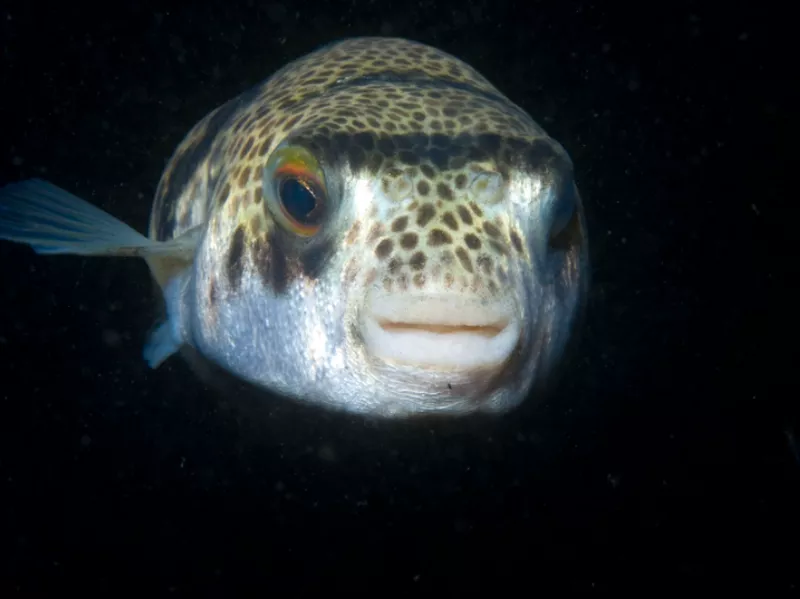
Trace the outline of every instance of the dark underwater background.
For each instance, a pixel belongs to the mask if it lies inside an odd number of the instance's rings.
[[[278,398],[215,393],[178,358],[151,372],[141,357],[145,337],[162,312],[143,261],[36,256],[26,247],[0,243],[0,555],[0,595],[37,595],[74,590],[231,593],[246,589],[282,595],[318,591],[533,593],[540,590],[742,589],[795,591],[800,581],[798,542],[800,495],[800,415],[797,379],[797,314],[789,283],[797,279],[797,243],[790,198],[797,197],[796,40],[788,10],[773,2],[582,2],[477,0],[465,1],[248,2],[108,3],[3,2],[0,6],[0,184],[35,176],[50,180],[145,231],[153,194],[165,162],[188,129],[208,111],[267,77],[288,61],[339,38],[361,35],[399,35],[435,45],[475,66],[567,148],[573,159],[588,219],[593,280],[585,326],[556,391],[544,401],[532,400],[503,418],[417,426],[377,423],[300,408]]]

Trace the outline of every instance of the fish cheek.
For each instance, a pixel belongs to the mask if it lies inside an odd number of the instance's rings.
[[[269,237],[256,237],[251,245],[253,263],[263,285],[277,294],[284,294],[292,282],[300,278],[316,279],[323,275],[326,267],[335,248],[335,240],[330,238],[315,240],[307,247],[299,247],[288,233],[275,229]]]

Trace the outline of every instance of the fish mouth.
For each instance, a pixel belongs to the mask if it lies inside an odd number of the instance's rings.
[[[457,296],[413,297],[399,297],[381,294],[370,297],[362,317],[362,333],[366,349],[372,356],[389,363],[420,367],[432,370],[465,371],[502,366],[515,348],[521,333],[521,326],[512,302],[503,300],[490,302]]]

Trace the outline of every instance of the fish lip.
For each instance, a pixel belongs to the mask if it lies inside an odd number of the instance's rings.
[[[495,337],[503,331],[509,324],[508,320],[494,322],[494,323],[482,325],[476,325],[467,323],[457,324],[423,323],[414,322],[396,321],[385,319],[376,319],[376,324],[388,333],[415,332],[413,331],[426,332],[441,335],[455,335],[460,333],[469,334],[490,338]]]
[[[365,348],[370,355],[386,363],[416,367],[428,370],[455,371],[469,371],[500,367],[507,361],[516,346],[521,334],[521,324],[512,302],[506,299],[487,301],[454,295],[410,297],[382,294],[370,297],[361,318],[361,331]]]

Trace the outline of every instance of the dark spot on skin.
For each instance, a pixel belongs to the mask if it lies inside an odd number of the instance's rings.
[[[422,270],[426,263],[426,255],[422,252],[416,252],[409,261],[409,266],[414,270]]]
[[[391,226],[391,230],[396,233],[403,232],[406,228],[408,224],[408,216],[403,216],[396,218],[393,222]]]
[[[367,159],[367,155],[359,146],[351,145],[348,149],[347,154],[351,169],[355,171],[359,171],[365,166]]]
[[[465,225],[472,225],[473,221],[472,217],[468,210],[463,206],[458,206],[458,212],[461,219]]]
[[[250,233],[253,238],[259,237],[263,224],[261,218],[252,218],[249,224]]]
[[[322,239],[317,241],[302,252],[299,257],[302,270],[308,278],[317,279],[323,271],[331,254],[333,253],[334,243],[334,239]]]
[[[349,144],[350,140],[349,136],[343,132],[334,133],[331,139],[332,146],[336,152],[340,153],[345,152]]]
[[[364,150],[369,151],[373,149],[375,145],[375,141],[371,133],[361,132],[363,133],[358,133],[353,136],[353,140],[355,144],[356,144]]]
[[[457,189],[463,189],[466,187],[467,179],[466,175],[464,173],[460,173],[460,174],[456,176],[455,183]]]
[[[456,254],[462,266],[467,272],[472,273],[474,272],[472,263],[470,259],[467,251],[462,247],[458,247],[456,250]]]
[[[413,249],[417,245],[418,241],[418,237],[416,233],[411,232],[403,234],[401,238],[400,244],[404,249],[409,250]]]
[[[407,165],[417,165],[420,163],[420,159],[418,155],[413,152],[407,151],[401,151],[398,156],[399,160],[403,163]]]
[[[395,275],[401,270],[403,262],[400,259],[395,257],[390,260],[388,267],[390,274]]]
[[[289,278],[286,254],[280,235],[273,235],[270,241],[262,240],[252,246],[253,250],[253,259],[263,284],[278,293],[283,292],[287,286]]]
[[[484,274],[490,274],[492,267],[492,260],[489,256],[485,255],[480,255],[477,260],[478,267],[481,269]]]
[[[382,260],[387,258],[392,252],[393,248],[393,242],[389,239],[384,239],[375,247],[375,253],[376,257]]]
[[[487,286],[490,292],[494,295],[496,295],[498,291],[498,289],[497,285],[493,280],[489,280],[487,284]]]
[[[223,206],[226,202],[230,195],[230,183],[226,182],[221,191],[218,197],[219,206]]]
[[[489,240],[489,244],[492,249],[497,253],[503,255],[507,255],[508,251],[506,247],[502,244],[492,239],[493,240]]]
[[[253,199],[255,204],[258,205],[262,202],[263,198],[263,191],[262,186],[258,186],[258,187],[254,189],[253,195]]]
[[[474,202],[470,202],[470,207],[475,215],[479,218],[483,216],[483,213],[479,206]]]
[[[244,168],[240,176],[239,181],[239,185],[244,188],[247,184],[249,180],[250,172],[251,170],[249,166]]]
[[[563,172],[569,170],[565,159],[560,152],[558,152],[551,142],[541,139],[531,142],[522,154],[524,162],[529,165],[534,165],[538,166],[547,165],[549,169],[558,172]]]
[[[452,146],[451,142],[451,138],[447,135],[443,134],[434,134],[430,136],[431,145],[443,149],[450,149]]]
[[[429,233],[428,240],[428,244],[432,247],[437,247],[443,245],[452,243],[452,238],[449,233],[443,230],[439,229],[434,229]]]
[[[451,212],[446,212],[442,218],[443,222],[452,230],[457,231],[458,229],[458,223],[454,216]]]
[[[421,172],[428,178],[432,180],[435,176],[435,172],[436,172],[433,167],[432,167],[428,164],[422,164],[420,167]]]
[[[476,235],[469,233],[464,236],[464,240],[466,244],[470,249],[475,250],[480,249],[481,245],[480,239]]]
[[[439,196],[443,199],[448,200],[453,200],[453,193],[451,188],[446,183],[440,182],[437,186],[437,192]]]
[[[372,225],[372,226],[367,237],[367,243],[372,243],[378,239],[383,233],[383,228],[380,223],[376,223]]]
[[[523,249],[522,242],[519,235],[516,230],[512,230],[510,235],[512,244],[514,248],[518,253],[522,253]]]
[[[419,181],[417,184],[417,192],[422,196],[427,196],[430,191],[430,184],[426,181]]]
[[[371,152],[366,161],[365,168],[371,175],[375,176],[380,170],[382,166],[384,159],[380,154],[376,152]]]
[[[408,279],[407,275],[403,274],[398,277],[397,282],[402,291],[404,291],[408,289]]]
[[[483,228],[486,233],[490,236],[494,238],[498,238],[501,234],[499,229],[494,225],[487,221],[483,223]]]
[[[425,284],[426,279],[424,275],[420,273],[418,273],[414,275],[413,280],[415,286],[419,288],[423,287]]]
[[[428,156],[430,160],[437,169],[443,170],[447,168],[449,155],[445,150],[437,148],[431,148],[428,152]]]
[[[208,297],[208,302],[210,307],[214,308],[216,305],[218,297],[218,292],[216,280],[212,278],[209,282]]]
[[[270,135],[263,141],[259,148],[258,153],[259,156],[264,156],[269,150],[272,144],[273,137]]]
[[[462,169],[466,165],[467,161],[465,157],[461,156],[452,156],[449,162],[449,168],[454,170],[458,170]],[[464,183],[466,186],[466,175],[464,175]]]
[[[226,264],[226,274],[228,279],[229,285],[233,290],[237,290],[240,284],[244,266],[243,260],[244,244],[244,237],[245,233],[242,225],[239,225],[235,231],[230,244]]]
[[[248,137],[247,141],[241,150],[239,155],[241,159],[245,159],[252,148],[254,144],[254,140],[253,137]]]
[[[284,123],[283,130],[288,131],[294,128],[300,120],[301,116],[299,115],[294,117],[293,117]]]
[[[357,220],[353,224],[346,237],[346,245],[352,245],[357,239],[361,229],[361,221]]]
[[[384,138],[379,139],[377,143],[377,148],[379,152],[385,156],[388,156],[394,153],[395,149],[394,143],[391,138],[382,137]]]
[[[501,137],[496,134],[485,134],[478,137],[478,144],[482,150],[489,154],[495,154],[499,150],[501,143]]]
[[[419,209],[417,216],[417,225],[420,227],[425,227],[434,217],[436,213],[435,209],[432,204],[423,204]]]

